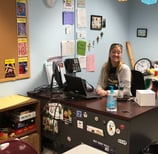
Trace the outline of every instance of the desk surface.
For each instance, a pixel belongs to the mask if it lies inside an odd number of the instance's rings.
[[[118,107],[117,112],[110,112],[106,111],[106,107],[105,109],[107,97],[103,97],[103,98],[87,100],[79,99],[64,99],[64,98],[63,94],[57,94],[51,95],[49,91],[42,91],[37,94],[33,94],[30,92],[28,92],[28,95],[32,97],[32,96],[38,98],[47,99],[54,98],[51,100],[55,101],[59,101],[64,104],[66,104],[70,106],[79,108],[87,110],[100,114],[109,116],[120,119],[126,120],[128,121],[133,119],[134,118],[152,110],[153,110],[158,107],[158,106],[140,106],[136,103],[135,102],[127,101],[128,102],[123,101],[118,102]]]
[[[137,103],[133,102],[118,102],[117,108],[117,112],[110,112],[106,111],[106,107],[105,109],[106,103],[106,97],[104,97],[100,99],[84,100],[73,100],[71,101],[63,100],[62,103],[67,104],[70,106],[72,106],[82,109],[80,108],[87,110],[100,114],[117,118],[125,120],[132,120],[132,119],[145,113],[146,112],[150,112],[148,111],[152,110],[156,108],[156,106],[144,107],[138,105]]]

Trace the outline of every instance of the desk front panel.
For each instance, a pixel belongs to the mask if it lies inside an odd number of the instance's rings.
[[[80,108],[73,107],[68,105],[63,105],[64,113],[72,113],[70,117],[66,116],[61,122],[59,126],[59,136],[61,144],[68,149],[76,146],[82,143],[84,143],[97,148],[108,153],[113,154],[138,154],[145,145],[149,144],[153,140],[157,140],[158,138],[157,132],[158,128],[157,120],[158,114],[158,109],[153,110],[139,116],[129,121],[127,121],[109,116],[104,115],[93,112]]]
[[[52,95],[50,98],[50,93],[48,96],[46,91],[43,91],[35,95],[30,93],[28,94],[31,96],[35,96],[35,98],[39,98],[41,101],[41,107],[43,107],[46,103],[51,102],[59,102],[62,106],[64,110],[70,113],[69,118],[64,117],[63,113],[63,120],[58,120],[58,134],[54,137],[51,132],[50,134],[45,136],[44,129],[42,135],[54,141],[56,141],[60,144],[64,151],[76,146],[83,142],[83,143],[91,145],[96,147],[102,150],[112,154],[135,154],[139,153],[142,148],[154,140],[158,140],[158,132],[157,134],[158,126],[157,120],[158,114],[158,107],[139,107],[136,103],[132,102],[118,102],[118,111],[114,113],[106,112],[105,105],[106,107],[106,97],[101,99],[83,100],[74,100],[62,99],[65,97],[62,95]]]

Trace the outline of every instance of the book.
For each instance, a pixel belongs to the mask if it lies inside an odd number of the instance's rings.
[[[17,16],[24,17],[26,17],[26,0],[16,0],[16,12]]]
[[[22,58],[18,58],[19,68],[19,74],[26,74],[28,71],[28,61],[27,57],[20,57]]]
[[[12,128],[17,129],[25,127],[31,125],[35,123],[35,118],[33,118],[26,120],[22,121],[18,122],[20,121],[17,122],[13,120],[14,121],[10,120],[11,129]]]
[[[20,135],[27,132],[35,129],[36,127],[36,125],[34,124],[21,128],[17,129],[12,129],[12,132],[16,134],[14,135]]]
[[[5,59],[5,78],[15,77],[15,59]]]
[[[37,117],[36,116],[36,111],[30,111],[30,112],[23,114],[18,113],[20,112],[14,112],[9,114],[10,120],[16,122],[20,122],[33,118]]]
[[[28,56],[28,47],[27,38],[18,38],[18,56],[20,57],[24,56]]]
[[[22,37],[27,35],[26,30],[26,18],[17,18],[17,31],[18,37]]]

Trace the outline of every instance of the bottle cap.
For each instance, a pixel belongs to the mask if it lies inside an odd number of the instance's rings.
[[[109,86],[110,88],[110,92],[113,93],[114,93],[114,89],[113,86]]]

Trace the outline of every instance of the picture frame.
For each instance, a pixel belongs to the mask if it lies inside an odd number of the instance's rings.
[[[147,37],[147,28],[137,28],[137,37]]]
[[[90,25],[90,29],[93,30],[101,30],[102,28],[102,16],[96,15],[91,15]]]

